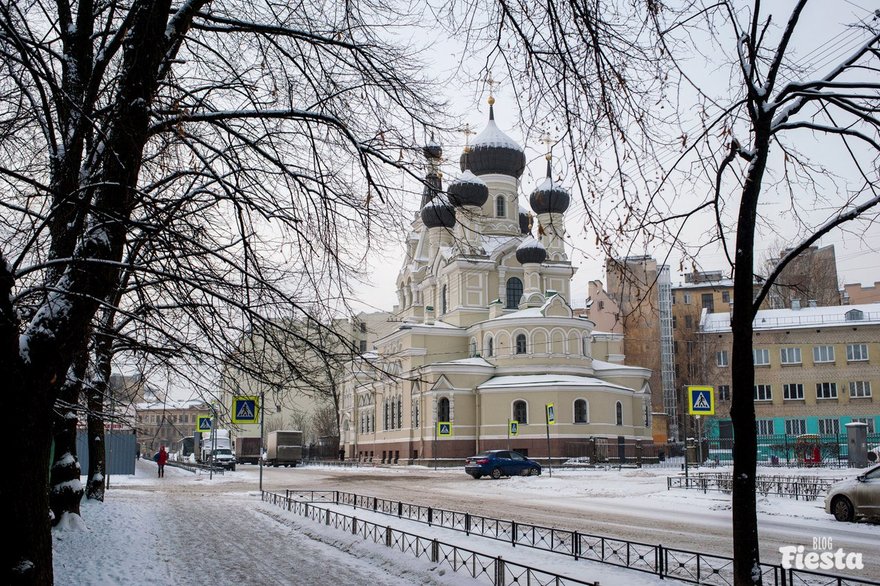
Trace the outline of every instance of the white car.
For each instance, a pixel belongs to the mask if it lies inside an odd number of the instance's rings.
[[[842,481],[833,485],[829,489],[825,499],[825,510],[839,521],[852,521],[859,517],[880,517],[880,464],[853,479]]]

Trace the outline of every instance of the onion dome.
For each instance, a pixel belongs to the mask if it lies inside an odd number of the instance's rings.
[[[432,139],[429,143],[423,146],[423,154],[428,161],[435,160],[439,160],[442,156],[442,149],[441,145],[437,143]]]
[[[487,201],[489,194],[488,188],[486,184],[469,170],[465,170],[460,177],[450,183],[447,189],[447,193],[451,204],[457,207],[466,206],[481,206]]]
[[[428,171],[424,180],[424,184],[421,202],[422,207],[423,207],[435,199],[442,190],[442,181],[439,172],[432,172]]]
[[[516,255],[517,261],[521,264],[534,263],[539,264],[544,262],[547,257],[547,253],[545,247],[537,240],[533,236],[529,236],[516,248]]]
[[[530,204],[533,210],[536,214],[549,213],[563,213],[568,209],[570,202],[570,198],[569,194],[566,190],[554,183],[551,176],[551,167],[549,159],[547,165],[547,176],[543,182],[537,187],[530,197]]]
[[[427,203],[421,210],[421,218],[426,227],[431,228],[435,228],[439,227],[450,228],[454,227],[456,223],[455,211],[444,195],[439,195]]]
[[[528,211],[523,207],[519,205],[519,223],[521,234],[530,234],[531,232],[530,228],[531,218]]]
[[[469,169],[477,176],[488,174],[500,174],[520,178],[525,168],[526,160],[524,151],[517,143],[498,128],[494,119],[494,98],[490,97],[489,121],[485,129],[476,136],[469,149],[462,153],[460,160],[460,167],[462,171]]]

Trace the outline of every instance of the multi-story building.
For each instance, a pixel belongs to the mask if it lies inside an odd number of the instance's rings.
[[[823,306],[841,304],[837,271],[835,250],[833,244],[823,247],[812,246],[803,251],[788,264],[777,277],[770,289],[767,299],[769,308],[778,309],[789,307],[794,303]],[[790,253],[792,249],[783,249],[779,255],[780,260]],[[768,271],[779,261],[770,261],[767,266]]]
[[[399,328],[376,341],[376,352],[361,359],[346,385],[342,406],[342,443],[347,457],[385,462],[456,461],[485,449],[512,448],[542,459],[548,455],[547,405],[553,405],[554,424],[550,426],[549,453],[555,458],[579,455],[598,442],[608,447],[609,458],[633,454],[637,445],[651,443],[651,390],[649,369],[622,364],[621,334],[596,332],[592,320],[574,317],[570,304],[570,281],[574,272],[564,244],[564,218],[571,196],[552,179],[549,159],[547,177],[528,198],[535,217],[519,205],[520,179],[526,162],[523,149],[498,128],[490,106],[490,121],[459,160],[461,175],[443,193],[440,169],[442,150],[433,143],[424,149],[429,165],[420,213],[413,222],[405,261],[397,279]],[[518,422],[516,436],[509,436],[510,421]]]
[[[875,303],[880,303],[880,282],[876,282],[871,286],[864,286],[858,283],[845,284],[841,296],[841,303],[845,305]]]
[[[606,260],[607,292],[616,305],[620,324],[624,335],[624,354],[628,360],[651,369],[650,387],[659,391],[653,394],[652,411],[663,415],[656,419],[657,423],[665,423],[666,429],[658,429],[654,435],[656,442],[678,441],[678,402],[675,389],[672,299],[669,266],[659,265],[651,256],[629,256],[622,258],[610,258]]]
[[[170,451],[176,450],[183,438],[191,436],[195,433],[198,415],[209,415],[211,411],[209,406],[202,400],[180,401],[163,400],[138,403],[135,406],[136,432],[142,453],[151,454],[157,451],[162,444]]]
[[[792,435],[845,433],[844,424],[855,421],[866,422],[869,433],[876,433],[880,408],[877,392],[880,387],[880,304],[808,307],[758,311],[754,323],[755,404],[759,435],[787,434]],[[706,428],[710,437],[733,437],[729,413],[732,393],[730,372],[731,334],[729,313],[706,313],[700,323],[700,354],[704,362],[706,375],[699,383],[715,386],[717,400],[716,415]]]

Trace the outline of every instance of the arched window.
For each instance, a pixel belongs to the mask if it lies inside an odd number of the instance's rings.
[[[503,195],[499,195],[496,199],[496,217],[502,218],[506,216],[506,206],[505,199]]]
[[[526,338],[525,334],[519,334],[516,338],[516,354],[526,354],[527,350]]]
[[[589,336],[584,336],[583,339],[582,348],[583,354],[586,358],[590,356],[590,340]]]
[[[527,404],[524,400],[516,400],[513,405],[513,419],[517,421],[520,424],[528,424]]]
[[[389,414],[389,404],[383,399],[383,405],[384,415],[383,422],[385,430],[389,429],[390,425]]]
[[[444,397],[438,401],[438,421],[445,422],[450,421],[450,404],[449,399]]]
[[[477,353],[477,342],[475,338],[472,338],[469,343],[469,357],[475,357]]]
[[[618,401],[615,408],[616,414],[615,412],[616,418],[616,425],[620,426],[623,425],[623,421],[622,404]]]
[[[517,277],[512,277],[507,281],[506,292],[506,309],[516,309],[518,306],[523,293],[523,282]]]
[[[494,356],[494,338],[490,336],[487,340],[486,347],[486,354],[489,358],[490,357]]]
[[[390,421],[386,428],[389,429],[395,429],[396,417],[397,413],[396,412],[396,405],[393,398],[390,405]]]
[[[441,292],[441,313],[444,314],[447,312],[447,285],[443,284]]]
[[[588,423],[588,404],[586,400],[582,399],[577,399],[574,403],[574,423]]]
[[[402,428],[402,400],[400,396],[398,396],[397,403],[397,428],[400,429]]]
[[[413,427],[417,429],[420,425],[419,409],[419,405],[417,403],[412,405],[412,413]]]

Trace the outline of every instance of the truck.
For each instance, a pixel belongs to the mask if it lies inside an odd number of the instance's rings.
[[[244,463],[259,464],[261,445],[261,438],[257,437],[237,437],[235,443],[235,455],[238,463]]]
[[[294,467],[302,461],[302,450],[303,432],[295,430],[277,430],[269,433],[267,440],[267,452],[265,457],[268,464],[274,467],[282,465]]]
[[[236,462],[235,456],[232,451],[232,447],[229,430],[219,429],[205,433],[202,436],[200,455],[201,453],[200,462],[212,464],[234,471]]]

